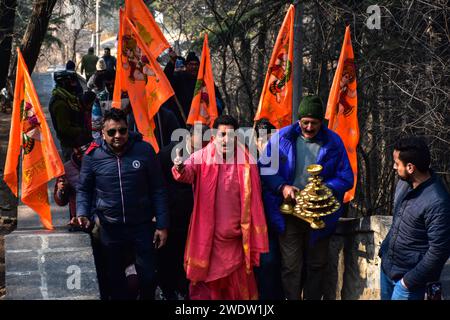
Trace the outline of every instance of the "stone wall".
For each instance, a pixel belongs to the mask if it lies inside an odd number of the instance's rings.
[[[330,245],[330,261],[328,274],[326,298],[331,300],[379,299],[380,295],[379,282],[379,275],[380,261],[378,257],[378,251],[381,243],[389,230],[392,219],[390,216],[372,216],[358,219],[356,218],[344,218],[340,219],[335,235],[333,235]]]

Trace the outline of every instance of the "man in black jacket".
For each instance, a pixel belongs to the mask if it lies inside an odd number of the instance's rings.
[[[109,287],[111,299],[127,299],[125,271],[127,261],[126,256],[129,252],[134,252],[136,269],[140,284],[140,298],[153,300],[155,292],[155,251],[165,244],[167,237],[168,219],[167,194],[159,162],[153,149],[149,144],[143,141],[140,134],[128,133],[126,114],[121,110],[113,109],[105,113],[102,132],[103,138],[91,144],[83,159],[80,175],[80,183],[77,192],[77,214],[80,225],[87,227],[90,222],[89,218],[91,214],[90,208],[95,195],[95,202],[96,212],[100,221],[100,232],[102,251],[105,252]],[[151,221],[156,217],[156,227]]]
[[[390,231],[381,246],[379,254],[382,258],[381,271],[381,300],[423,300],[427,285],[439,280],[444,265],[450,255],[450,196],[438,176],[430,170],[430,153],[426,144],[420,139],[412,137],[397,141],[393,149],[394,167],[400,179],[396,188],[394,202],[393,221]]]

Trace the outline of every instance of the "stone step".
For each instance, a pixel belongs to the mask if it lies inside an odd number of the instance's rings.
[[[12,300],[87,299],[99,299],[99,293],[97,277],[92,250],[90,236],[82,232],[69,232],[63,229],[56,229],[52,231],[42,230],[17,230],[5,236],[6,284],[6,295],[5,299]]]

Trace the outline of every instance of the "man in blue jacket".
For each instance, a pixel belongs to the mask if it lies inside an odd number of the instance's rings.
[[[450,255],[450,196],[439,177],[430,170],[430,152],[424,141],[416,137],[410,137],[398,141],[394,147],[393,157],[394,161],[394,167],[400,179],[396,187],[394,200],[393,221],[391,228],[381,246],[379,254],[382,259],[380,280],[381,284],[381,300],[423,300],[427,285],[438,281],[444,265]]]
[[[345,192],[353,187],[353,175],[344,145],[339,136],[326,128],[323,124],[323,106],[319,96],[306,96],[300,103],[298,114],[299,122],[281,129],[277,134],[273,135],[266,149],[267,158],[260,158],[261,176],[265,186],[264,195],[264,201],[270,225],[279,235],[279,241],[281,256],[281,273],[284,294],[288,300],[295,300],[300,299],[303,291],[303,299],[322,300],[323,292],[323,280],[327,268],[329,239],[335,228],[338,219],[342,213],[342,209],[324,219],[326,227],[320,230],[312,230],[306,222],[293,216],[283,216],[279,209],[283,198],[295,198],[295,192],[303,189],[308,182],[309,175],[306,170],[307,166],[311,164],[319,164],[323,166],[322,176],[325,184],[332,190],[334,195],[341,203]],[[302,272],[307,276],[302,279]]]
[[[109,291],[112,299],[127,299],[126,279],[124,271],[127,265],[127,254],[133,252],[135,256],[135,262],[140,284],[140,298],[153,300],[155,292],[155,250],[163,246],[167,239],[168,217],[167,194],[159,162],[151,145],[142,140],[142,135],[128,132],[126,116],[122,110],[113,109],[105,112],[102,132],[103,138],[92,143],[82,161],[79,187],[77,191],[77,216],[81,226],[88,227],[90,220],[92,202],[95,198],[96,213],[100,221],[100,233],[102,249],[106,257]],[[151,221],[156,217],[156,227]]]

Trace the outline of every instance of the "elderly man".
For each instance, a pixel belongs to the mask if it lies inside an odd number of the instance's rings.
[[[156,268],[155,249],[162,247],[166,243],[168,222],[167,194],[159,162],[151,145],[143,141],[140,134],[129,133],[125,113],[121,110],[113,109],[105,113],[102,132],[103,138],[91,144],[83,159],[80,175],[80,182],[77,194],[77,214],[80,225],[87,227],[90,222],[91,209],[94,193],[96,212],[100,221],[100,232],[102,251],[105,252],[109,286],[112,299],[126,299],[126,280],[124,271],[127,263],[127,254],[134,251],[136,269],[140,284],[140,297],[144,299],[153,299],[155,292],[155,272]],[[151,221],[156,217],[156,227]]]
[[[329,239],[335,229],[337,221],[343,209],[325,218],[326,228],[319,230],[312,230],[306,222],[293,216],[283,216],[279,209],[283,198],[295,199],[295,192],[304,189],[308,181],[309,175],[305,169],[311,164],[319,164],[323,166],[323,170],[321,174],[324,183],[332,190],[335,197],[342,203],[344,193],[353,186],[353,175],[344,145],[339,136],[326,128],[323,124],[323,106],[319,96],[306,96],[300,103],[298,114],[299,122],[281,129],[278,133],[273,135],[267,147],[268,158],[272,156],[274,148],[278,148],[279,157],[270,161],[277,161],[278,166],[266,175],[262,174],[262,179],[265,186],[265,192],[264,197],[271,227],[279,233],[279,241],[281,256],[281,269],[284,295],[288,299],[293,300],[300,299],[303,291],[303,299],[321,300],[323,296],[323,281],[327,266]],[[306,278],[302,284],[302,271],[306,267]],[[267,163],[260,167],[270,167],[272,163]]]
[[[213,125],[215,132],[210,143],[204,148],[195,152],[183,163],[179,149],[172,170],[173,175],[176,181],[193,184],[194,188],[194,207],[190,223],[185,253],[185,266],[187,277],[190,281],[190,299],[208,300],[212,299],[239,300],[258,299],[258,294],[252,267],[259,265],[260,254],[268,251],[267,229],[264,215],[258,169],[256,165],[251,163],[246,148],[236,145],[235,132],[237,125],[236,120],[230,116],[218,116]],[[239,158],[243,163],[238,163]]]

